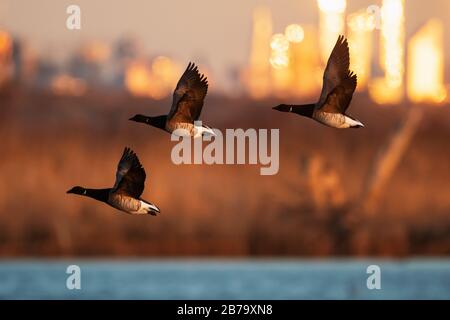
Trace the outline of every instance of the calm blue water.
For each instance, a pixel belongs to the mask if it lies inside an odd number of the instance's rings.
[[[408,260],[404,261],[358,260],[150,260],[121,261],[57,260],[53,261],[29,260],[16,261],[0,260],[0,299],[450,299],[450,260]],[[81,269],[81,290],[67,290],[66,285],[66,267],[76,263]],[[366,267],[373,264],[379,265],[381,269],[381,290],[368,290],[366,284],[367,276]]]

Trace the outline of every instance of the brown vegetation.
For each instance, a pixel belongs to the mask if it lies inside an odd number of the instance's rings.
[[[272,111],[273,101],[256,102],[245,99],[232,99],[211,95],[207,97],[203,117],[208,124],[218,128],[280,128],[280,172],[274,176],[259,176],[259,166],[245,165],[173,165],[169,157],[173,144],[168,133],[126,120],[135,113],[157,114],[167,111],[170,100],[156,101],[134,98],[124,93],[106,92],[93,92],[81,97],[66,97],[11,87],[0,92],[0,130],[1,138],[0,174],[0,256],[77,256],[216,255],[236,256],[259,255],[319,256],[340,255],[378,255],[401,256],[416,254],[439,255],[450,254],[450,108],[424,107],[423,119],[397,164],[377,194],[376,211],[369,215],[363,204],[366,187],[382,151],[388,145],[395,128],[407,114],[408,106],[377,107],[361,94],[355,97],[349,112],[365,123],[366,128],[358,130],[338,130],[325,127],[307,119]],[[130,216],[95,201],[65,194],[66,190],[75,185],[98,187],[112,186],[117,163],[124,146],[129,146],[137,152],[147,172],[148,178],[143,197],[156,203],[163,210],[159,216]]]

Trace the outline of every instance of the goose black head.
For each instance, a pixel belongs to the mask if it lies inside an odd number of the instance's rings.
[[[78,186],[76,186],[66,192],[67,194],[71,194],[86,195],[87,191],[85,188]]]
[[[151,117],[148,117],[140,114],[136,114],[136,115],[130,118],[129,120],[132,121],[144,123],[150,123],[150,121]]]
[[[315,104],[296,105],[292,105],[281,104],[273,108],[273,109],[281,112],[290,112],[303,116],[307,117],[312,118],[314,112],[315,106]]]
[[[167,117],[166,115],[157,116],[153,117],[149,117],[144,115],[138,114],[135,115],[128,120],[133,121],[148,124],[148,125],[159,128],[165,130],[165,126]]]

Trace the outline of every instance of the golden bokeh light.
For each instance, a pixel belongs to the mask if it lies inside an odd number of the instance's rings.
[[[302,42],[298,43],[292,43],[289,50],[289,70],[291,71],[290,78],[291,82],[289,95],[296,99],[315,99],[318,94],[322,84],[323,69],[321,65],[320,57],[317,53],[319,44],[318,45],[317,29],[313,26],[304,26],[304,38]]]
[[[151,74],[149,69],[147,65],[143,62],[134,61],[127,66],[125,73],[125,85],[129,92],[137,96],[150,96],[151,78]]]
[[[345,10],[347,5],[346,0],[318,0],[319,9],[324,12],[340,13],[344,13]]]
[[[384,79],[375,79],[369,87],[370,94],[373,100],[379,104],[397,104],[402,101],[404,94],[405,54],[404,45],[405,47],[405,25],[404,0],[383,0],[383,4],[381,10],[382,21],[381,28],[380,64],[382,69],[385,73]]]
[[[164,56],[157,56],[153,61],[151,68],[153,75],[160,81],[164,83],[169,89],[175,87],[178,81],[181,71],[181,67],[169,58]]]
[[[289,42],[287,38],[284,34],[279,33],[274,35],[273,35],[271,39],[270,46],[273,51],[282,52],[286,52],[289,48]]]
[[[89,62],[96,63],[100,63],[105,61],[110,57],[111,53],[111,49],[107,44],[100,42],[93,42],[83,46],[81,50],[81,54],[84,59]]]
[[[84,80],[77,78],[71,76],[66,74],[61,74],[54,77],[51,82],[50,86],[53,93],[58,95],[80,96],[85,94],[87,90],[87,86]]]
[[[289,64],[289,58],[288,54],[289,46],[289,42],[287,38],[284,34],[279,33],[272,36],[270,46],[272,50],[270,62],[273,68],[278,69],[286,68]]]
[[[146,61],[138,60],[130,62],[127,66],[125,72],[125,85],[129,92],[135,96],[148,97],[159,100],[164,98],[171,94],[178,81],[180,75],[181,69],[172,59],[162,56],[158,56],[153,60],[151,64]]]
[[[404,0],[384,0],[382,8],[382,52],[381,56],[382,66],[386,74],[386,80],[388,85],[392,87],[401,87],[403,83],[404,71],[404,47],[405,37]]]
[[[0,30],[0,56],[7,54],[9,55],[12,48],[12,39],[10,35],[5,31]]]
[[[272,85],[273,95],[280,98],[286,97],[291,95],[292,85],[292,74],[291,69],[286,66],[276,67],[272,68]],[[279,61],[282,62],[284,58],[282,56]]]
[[[262,99],[270,94],[270,61],[271,53],[270,42],[272,34],[272,21],[270,9],[266,7],[257,7],[253,12],[253,22],[251,48],[250,54],[249,65],[242,74],[242,79],[250,96],[255,99]]]
[[[371,73],[372,50],[373,46],[373,31],[375,26],[373,16],[369,14],[364,10],[349,15],[348,20],[348,38],[350,54],[350,69],[358,75],[358,83],[357,90],[362,90],[366,89]]]
[[[439,20],[435,19],[431,19],[413,36],[409,42],[408,49],[408,81],[407,88],[409,100],[415,103],[433,103],[438,104],[444,102],[447,96],[444,80],[444,30],[443,23]]]
[[[320,40],[320,48],[322,63],[326,65],[328,58],[339,35],[344,34],[345,28],[345,12],[347,4],[346,0],[318,0],[318,5],[320,10],[319,15],[319,26],[320,32],[319,36]]]
[[[304,31],[302,27],[300,25],[296,24],[291,24],[287,26],[285,30],[285,36],[289,42],[294,43],[299,43],[303,41],[304,37]]]
[[[369,84],[369,91],[371,99],[376,103],[380,105],[390,105],[397,104],[401,102],[403,98],[403,91],[398,89],[399,87],[392,86],[388,83],[387,83],[385,78],[377,78],[372,80]]]
[[[7,31],[0,30],[0,87],[11,78],[12,72],[11,64],[13,45],[13,41],[11,36]]]
[[[274,52],[270,60],[271,65],[276,69],[286,68],[289,64],[289,58],[286,52]]]
[[[347,19],[349,29],[356,32],[364,32],[373,31],[375,28],[375,20],[374,16],[370,14],[365,10],[356,13],[350,14]]]

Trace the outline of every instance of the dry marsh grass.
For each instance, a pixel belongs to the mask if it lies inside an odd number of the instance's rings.
[[[406,112],[408,106],[377,107],[362,95],[356,96],[349,112],[366,123],[366,129],[340,131],[321,126],[311,121],[270,110],[275,101],[258,102],[209,95],[202,117],[209,125],[220,128],[280,128],[280,172],[274,176],[259,176],[259,166],[245,165],[173,165],[170,159],[172,143],[169,135],[159,130],[127,121],[135,113],[157,114],[167,111],[170,100],[150,101],[131,97],[124,93],[94,92],[79,98],[54,96],[48,93],[11,87],[0,92],[0,132],[2,139],[0,165],[0,256],[80,256],[215,255],[239,256],[256,255],[322,256],[335,255],[376,255],[403,256],[415,254],[432,255],[450,255],[450,108],[426,108],[424,118],[396,169],[384,188],[375,213],[370,216],[360,209],[361,193],[374,159]],[[126,215],[96,201],[64,194],[71,186],[80,185],[96,188],[112,186],[118,160],[125,145],[136,151],[149,176],[143,198],[155,202],[163,211],[158,217]]]

